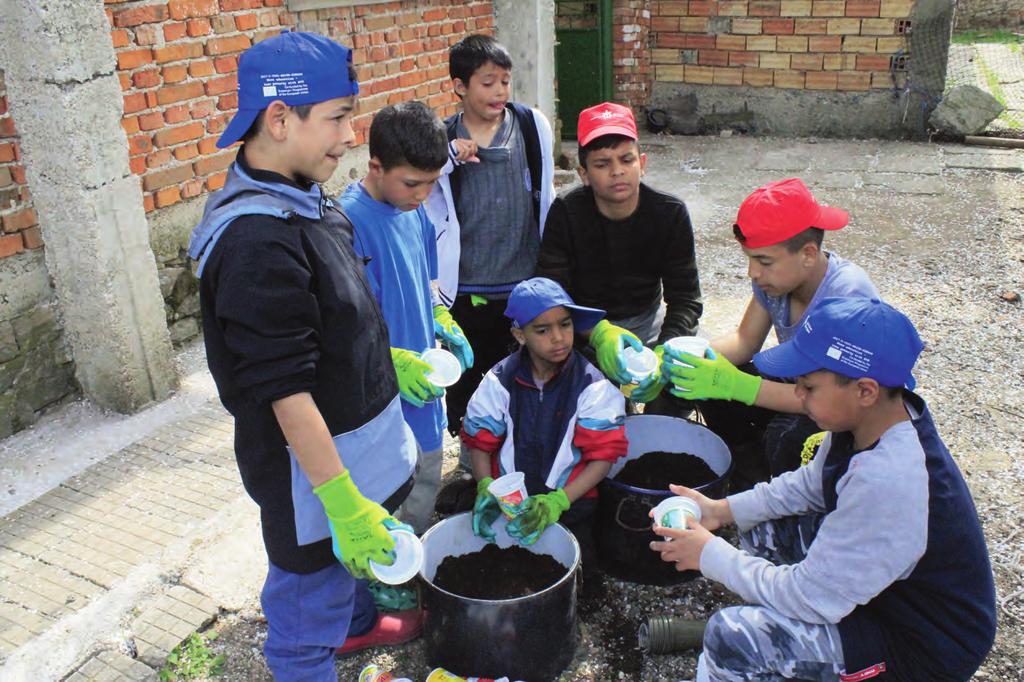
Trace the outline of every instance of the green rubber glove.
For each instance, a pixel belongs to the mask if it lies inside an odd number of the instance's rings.
[[[397,521],[380,505],[365,498],[354,485],[349,472],[340,475],[317,487],[313,491],[319,498],[324,507],[329,523],[334,555],[355,578],[371,578],[368,561],[372,560],[383,565],[391,565],[394,561],[394,542],[388,531],[387,522],[399,525]]]
[[[589,343],[596,351],[599,368],[605,375],[619,384],[629,384],[631,380],[621,356],[623,350],[628,345],[638,352],[643,349],[643,345],[638,337],[624,328],[613,325],[606,320],[601,320],[593,329],[590,334]]]
[[[761,377],[745,373],[736,368],[728,359],[708,348],[708,357],[702,358],[686,353],[674,353],[670,347],[664,351],[668,358],[662,365],[663,377],[671,383],[670,393],[681,398],[697,400],[714,399],[734,400],[750,405],[754,403],[762,381]],[[681,365],[671,360],[677,360],[694,366]]]
[[[410,350],[398,348],[391,348],[391,354],[398,380],[399,388],[402,399],[417,407],[423,407],[426,402],[439,398],[444,395],[444,390],[431,383],[426,377],[432,370],[430,365],[420,359],[420,354]]]
[[[443,344],[457,357],[464,372],[474,365],[474,356],[472,348],[462,329],[454,319],[447,308],[443,305],[433,306],[434,331],[437,337],[441,339]]]
[[[662,361],[664,350],[663,345],[658,345],[653,349],[658,359],[658,363],[654,371],[650,376],[639,383],[629,396],[631,400],[637,403],[649,403],[659,396],[664,387],[667,385],[667,381],[662,375]]]
[[[551,493],[530,496],[523,503],[523,512],[509,522],[507,529],[509,535],[519,540],[522,545],[530,545],[537,541],[545,529],[558,521],[562,513],[569,509],[570,503],[563,489],[560,488]]]
[[[488,542],[495,542],[495,533],[491,526],[502,513],[496,497],[489,491],[488,487],[493,481],[493,477],[486,477],[478,482],[477,493],[473,509],[472,524],[474,534],[483,538]]]

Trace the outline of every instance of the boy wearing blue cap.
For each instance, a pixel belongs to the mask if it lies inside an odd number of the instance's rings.
[[[366,260],[370,283],[390,333],[405,418],[417,439],[418,461],[414,487],[397,515],[419,534],[428,528],[441,478],[443,433],[446,425],[444,405],[439,398],[445,393],[426,378],[433,369],[419,358],[421,351],[434,347],[436,334],[458,358],[463,370],[473,365],[473,351],[461,329],[431,286],[437,280],[437,254],[434,227],[422,206],[448,159],[448,143],[444,126],[434,112],[420,102],[412,101],[385,107],[375,114],[369,133],[369,172],[362,182],[349,185],[340,202],[354,226],[355,251]]]
[[[351,65],[351,50],[319,35],[296,32],[282,34],[251,47],[239,59],[238,111],[217,143],[222,147],[244,140],[223,189],[209,196],[202,220],[192,234],[188,254],[198,262],[202,319],[208,363],[224,407],[234,416],[236,458],[245,488],[259,506],[269,571],[260,599],[269,626],[264,651],[269,668],[278,680],[335,680],[334,651],[408,640],[420,632],[419,613],[379,617],[366,586],[354,578],[369,576],[369,562],[393,563],[393,543],[388,531],[398,523],[390,514],[409,493],[416,459],[416,443],[404,422],[386,328],[362,265],[352,248],[352,224],[320,190],[354,140],[350,121],[358,88]]]
[[[502,311],[513,286],[533,275],[546,215],[554,197],[554,148],[550,124],[540,110],[510,100],[513,63],[509,52],[490,35],[468,35],[449,49],[449,68],[454,93],[461,99],[462,110],[445,121],[453,164],[446,166],[426,206],[436,227],[440,299],[460,322],[480,361],[447,390],[446,402],[451,435],[457,435],[469,399],[488,369],[508,354],[511,344],[503,326]]]
[[[908,318],[876,298],[825,299],[803,322],[791,340],[754,357],[757,370],[773,376],[797,377],[796,393],[809,416],[828,434],[811,464],[723,500],[712,500],[688,488],[673,486],[672,491],[698,501],[703,517],[684,531],[655,527],[655,532],[673,539],[650,545],[680,570],[696,569],[733,590],[754,605],[725,608],[709,620],[697,674],[697,680],[751,680],[774,676],[812,680],[923,679],[968,680],[993,644],[996,623],[993,579],[985,542],[971,495],[958,468],[938,434],[927,406],[912,390],[915,384],[911,370],[924,345]],[[740,550],[709,532],[732,522],[740,529]]]
[[[487,489],[493,478],[516,471],[524,473],[528,498],[523,504],[523,512],[508,524],[508,533],[525,544],[533,544],[548,526],[560,521],[577,537],[583,556],[585,590],[597,587],[596,572],[592,524],[597,494],[596,487],[617,459],[627,453],[624,396],[573,347],[575,330],[589,330],[604,317],[604,311],[575,305],[559,284],[538,276],[518,284],[509,295],[505,316],[512,320],[512,334],[521,347],[491,369],[471,397],[460,435],[470,455],[474,478],[478,481],[473,516],[474,533],[493,540],[491,525],[500,514],[497,500]]]

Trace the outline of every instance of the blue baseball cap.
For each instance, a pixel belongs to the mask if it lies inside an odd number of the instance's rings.
[[[577,331],[586,331],[594,327],[606,314],[604,310],[575,305],[571,298],[563,288],[553,280],[542,277],[535,277],[520,283],[514,288],[509,296],[504,314],[511,319],[516,327],[521,328],[548,310],[560,306],[569,310]]]
[[[317,103],[358,94],[358,83],[348,76],[353,54],[349,48],[318,34],[306,32],[285,32],[254,45],[241,54],[238,67],[238,110],[216,143],[217,147],[224,148],[238,141],[246,133],[262,110],[275,100],[280,100],[291,106]]]
[[[809,314],[791,340],[754,356],[753,363],[763,375],[788,378],[800,376],[824,369],[855,379],[867,377],[876,380],[881,386],[914,388],[916,383],[911,371],[924,346],[911,321],[901,312],[876,298],[826,298]]]

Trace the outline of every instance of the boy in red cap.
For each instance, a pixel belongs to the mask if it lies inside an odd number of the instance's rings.
[[[655,345],[660,357],[660,344],[669,338],[695,334],[703,307],[695,256],[693,231],[685,203],[675,196],[655,190],[641,182],[647,158],[640,151],[635,119],[629,107],[606,102],[581,111],[578,124],[579,169],[582,186],[555,200],[546,220],[537,273],[560,283],[578,304],[607,310],[607,315],[587,337],[601,371],[620,386],[631,383],[621,353],[627,345],[639,351],[644,344]],[[689,412],[689,402],[661,394],[665,383],[659,370],[633,390],[629,398],[637,403],[648,403],[644,412],[679,416]]]
[[[805,414],[791,384],[763,378],[749,362],[763,345],[770,329],[774,328],[779,343],[788,342],[820,301],[827,297],[879,297],[876,289],[862,268],[822,249],[824,230],[837,230],[848,224],[847,212],[819,204],[800,178],[791,178],[766,184],[749,195],[741,205],[732,231],[747,257],[753,294],[737,330],[713,340],[707,358],[665,352],[677,362],[664,362],[663,369],[672,394],[700,402],[699,409],[709,426],[727,442],[734,456],[733,490],[745,489],[756,482],[798,467],[806,440],[821,430]]]

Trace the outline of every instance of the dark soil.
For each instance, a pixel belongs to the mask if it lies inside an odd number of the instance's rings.
[[[600,629],[601,635],[601,642],[604,648],[606,659],[612,670],[617,670],[620,674],[620,680],[624,674],[625,679],[639,679],[643,669],[643,654],[639,647],[638,634],[639,623],[625,616],[620,611],[613,611],[610,617]]]
[[[657,490],[668,490],[669,483],[695,488],[713,481],[718,477],[702,458],[686,453],[656,451],[647,453],[626,464],[614,480],[620,483],[646,489]]]
[[[521,547],[500,548],[490,543],[480,551],[456,557],[450,556],[445,558],[438,567],[434,580],[434,584],[449,592],[470,598],[494,600],[512,599],[537,593],[553,585],[565,575],[568,568],[549,555],[533,553]]]

